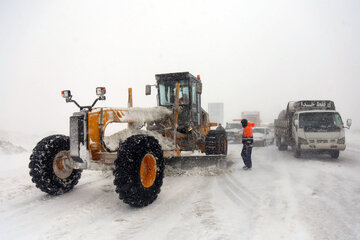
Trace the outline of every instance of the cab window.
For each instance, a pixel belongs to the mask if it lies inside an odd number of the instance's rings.
[[[164,81],[159,83],[159,101],[160,105],[164,106],[168,106],[173,105],[175,101],[176,87],[176,82],[178,81]],[[181,105],[190,103],[189,102],[189,90],[188,81],[184,80],[182,80],[177,82],[181,83],[180,84],[179,99],[179,104]]]

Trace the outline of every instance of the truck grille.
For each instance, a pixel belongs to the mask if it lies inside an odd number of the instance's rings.
[[[309,140],[310,143],[335,143],[338,141],[336,139],[332,139],[326,140],[328,139],[321,139],[319,140]]]

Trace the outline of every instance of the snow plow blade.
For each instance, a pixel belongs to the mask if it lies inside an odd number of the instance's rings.
[[[206,167],[215,166],[219,168],[224,169],[228,168],[231,163],[227,161],[226,156],[227,155],[209,155],[205,156],[179,156],[167,158],[165,158],[165,165],[170,166],[176,168],[187,170],[196,167]]]

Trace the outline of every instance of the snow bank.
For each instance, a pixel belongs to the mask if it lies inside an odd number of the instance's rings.
[[[8,141],[6,141],[0,140],[0,150],[2,153],[9,154],[14,154],[23,153],[27,151],[26,149],[20,146],[17,146]]]

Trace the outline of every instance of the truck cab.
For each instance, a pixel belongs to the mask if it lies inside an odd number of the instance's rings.
[[[340,151],[346,149],[345,140],[345,136],[344,125],[340,114],[336,111],[335,106],[333,101],[325,100],[307,100],[305,101],[289,102],[286,110],[282,111],[279,115],[279,119],[275,120],[275,129],[279,150],[283,150],[286,146],[292,146],[295,157],[299,157],[303,151],[315,151],[321,153],[329,153],[332,158],[338,158]],[[347,128],[349,128],[351,124],[350,118],[347,122]]]
[[[295,142],[296,146],[298,146],[299,150],[326,150],[324,149],[332,150],[337,153],[340,150],[345,150],[345,135],[343,122],[341,117],[339,113],[335,111],[322,111],[300,111],[295,113],[293,119],[292,129]]]

